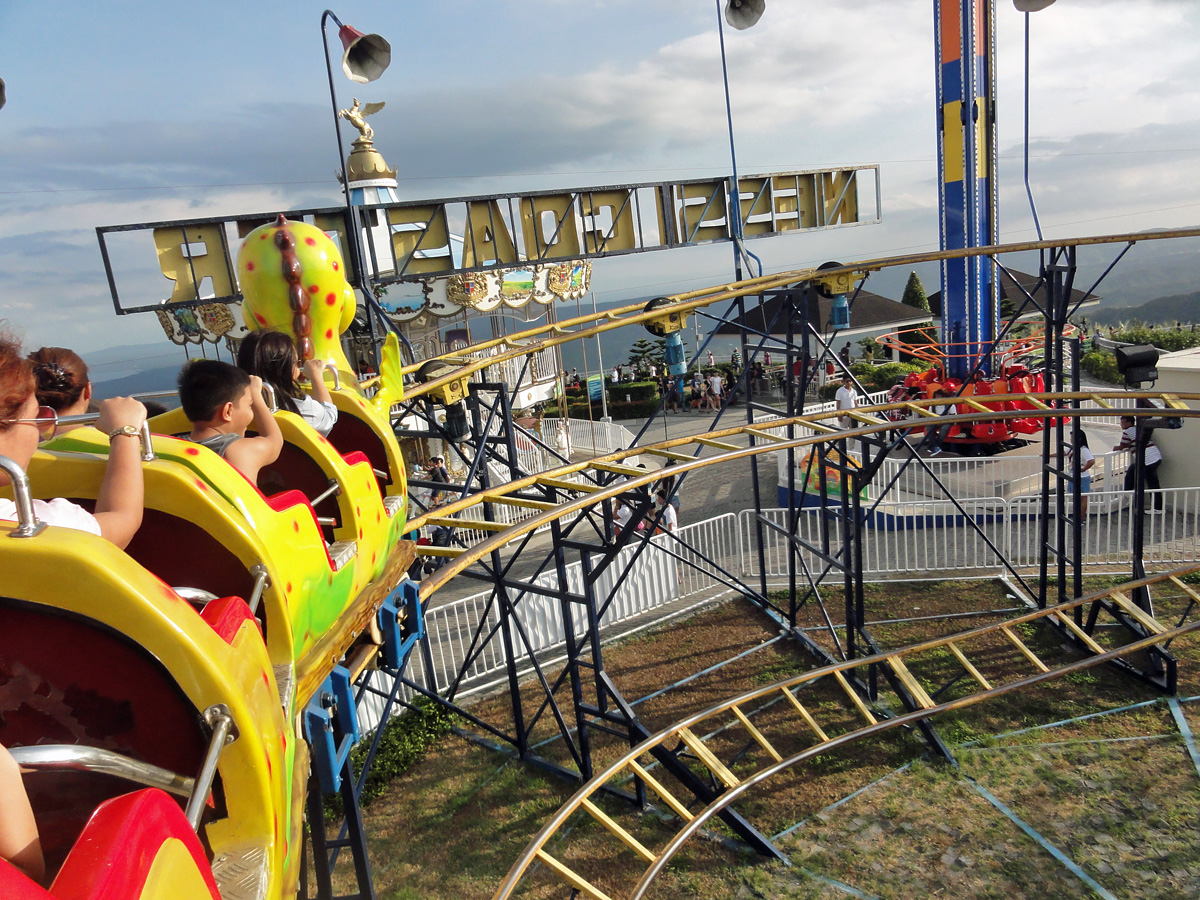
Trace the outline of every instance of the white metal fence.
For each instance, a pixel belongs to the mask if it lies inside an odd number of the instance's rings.
[[[869,581],[906,576],[915,579],[952,574],[985,576],[1001,574],[1005,558],[1018,568],[1037,565],[1040,535],[1037,496],[1012,499],[995,498],[959,500],[962,512],[949,500],[933,500],[910,503],[880,503],[875,508],[873,524],[864,535],[862,573]],[[1160,502],[1164,510],[1145,515],[1143,559],[1146,565],[1176,565],[1200,559],[1200,487],[1147,491],[1147,509]],[[1089,494],[1090,513],[1084,524],[1082,562],[1092,573],[1121,572],[1128,566],[1134,523],[1130,492],[1112,491]],[[764,516],[785,531],[763,527],[763,555],[767,578],[787,578],[788,509],[764,510]],[[739,514],[739,543],[744,562],[743,575],[759,575],[754,511],[746,510]],[[820,545],[823,513],[817,508],[798,509],[797,537]],[[841,521],[828,519],[829,550],[835,553],[841,548]],[[819,574],[824,565],[817,555],[806,551],[799,554],[806,565]]]
[[[1037,498],[961,499],[962,513],[948,500],[879,504],[863,542],[863,575],[868,581],[946,577],[987,577],[1003,573],[1002,556],[1021,569],[1036,565],[1039,536]],[[747,510],[684,526],[677,533],[679,540],[659,534],[630,566],[636,548],[627,546],[596,583],[597,598],[613,597],[600,619],[603,631],[611,631],[637,617],[676,607],[677,601],[718,596],[728,588],[731,579],[759,578],[755,512]],[[442,693],[462,671],[460,697],[490,688],[506,676],[507,655],[499,634],[500,610],[494,593],[488,590],[426,611],[426,628],[434,672],[427,672],[415,653],[409,677]],[[1161,502],[1163,512],[1146,514],[1143,559],[1148,568],[1182,565],[1200,558],[1200,487],[1146,492],[1148,509]],[[1083,564],[1093,573],[1123,572],[1128,566],[1134,520],[1128,492],[1091,493],[1091,513],[1084,526]],[[514,653],[520,673],[531,671],[530,650],[547,664],[561,658],[567,638],[559,600],[527,590],[514,597]],[[764,510],[764,516],[784,532],[763,526],[763,555],[767,579],[776,584],[788,578],[788,509]],[[796,535],[819,546],[823,513],[818,509],[798,509]],[[379,720],[383,699],[368,695],[360,705],[360,714],[368,724]],[[827,553],[836,554],[841,546],[841,522],[830,518]],[[566,567],[569,590],[582,591],[580,562]],[[800,555],[814,578],[825,567],[818,555],[804,551]],[[553,588],[557,582],[553,574],[539,576],[532,584]],[[375,674],[375,687],[386,691],[385,679]],[[585,623],[576,618],[573,628],[578,638]],[[841,573],[831,572],[825,580],[840,581]],[[965,520],[968,515],[978,526],[978,531]],[[803,570],[793,576],[803,584]]]

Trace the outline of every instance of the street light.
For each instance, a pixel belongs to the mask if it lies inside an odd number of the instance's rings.
[[[765,0],[728,0],[722,13],[721,0],[716,0],[722,71],[730,147],[732,174],[730,197],[730,209],[726,212],[730,218],[732,239],[734,244],[735,272],[736,280],[742,280],[741,258],[743,254],[739,188],[728,76],[724,37],[724,23],[728,22],[735,29],[744,30],[753,26],[761,17],[765,9]]]
[[[343,45],[342,68],[346,76],[355,83],[367,83],[378,79],[389,66],[391,55],[390,43],[377,34],[366,34],[350,26],[344,25],[331,10],[326,9],[321,16],[322,37],[339,159],[338,170],[341,178],[346,208],[346,227],[353,272],[368,307],[366,316],[376,368],[378,370],[378,340],[375,315],[390,326],[389,322],[367,282],[357,220],[354,214],[348,181],[332,65],[326,30],[327,20],[332,19],[339,28],[338,36]]]

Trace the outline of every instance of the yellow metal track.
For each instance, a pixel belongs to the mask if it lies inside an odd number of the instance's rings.
[[[761,783],[822,753],[951,711],[965,708],[1137,652],[1200,628],[1200,620],[1174,627],[1164,625],[1138,609],[1138,617],[1151,635],[1110,649],[1089,645],[1093,655],[1068,663],[1041,659],[1017,634],[1018,628],[1044,619],[1073,624],[1075,613],[1106,597],[1125,607],[1126,594],[1138,586],[1169,582],[1182,587],[1181,577],[1200,571],[1199,565],[1123,585],[1001,622],[874,656],[824,667],[736,697],[660,731],[626,753],[583,786],[533,838],[492,898],[510,898],[538,859],[555,878],[594,900],[618,897],[641,898],[660,871],[687,840],[717,814]],[[583,810],[623,847],[632,848],[643,864],[639,878],[619,894],[598,887],[570,866],[565,827]],[[636,776],[680,818],[674,835],[656,847],[599,811],[596,798],[606,785]],[[726,789],[704,808],[689,808],[668,782],[670,776],[654,777],[641,760],[654,749],[672,749],[681,744],[689,749],[693,768],[701,767]],[[879,720],[850,685],[847,674],[872,664],[889,668],[906,687],[919,706],[915,711]],[[970,693],[946,702],[936,703],[929,692],[937,686],[921,674],[924,669],[944,665],[948,650],[971,678]],[[737,766],[720,758],[719,752],[696,736],[721,730],[723,749],[745,746],[737,737],[745,734],[763,753],[738,755]],[[831,712],[828,690],[806,703],[807,696],[832,683],[839,708]],[[619,869],[634,870],[626,855]],[[547,848],[558,840],[553,857]],[[981,668],[993,673],[989,679],[980,673]],[[821,715],[810,712],[820,705]]]
[[[732,427],[626,449],[531,475],[443,505],[431,512],[409,520],[411,530],[429,524],[442,524],[463,511],[490,502],[528,507],[540,511],[465,549],[450,552],[422,544],[418,553],[455,558],[421,583],[421,596],[428,597],[465,568],[506,544],[557,519],[572,515],[638,487],[648,485],[664,477],[765,453],[815,445],[910,427],[923,428],[922,419],[934,415],[929,408],[946,404],[944,397],[858,408],[859,427],[843,430],[832,427],[840,413],[833,411]],[[1093,401],[1099,408],[1050,410],[1054,416],[1162,416],[1164,409],[1115,408],[1111,401],[1146,398],[1163,402],[1172,415],[1200,418],[1200,394],[1127,391],[989,395],[988,402],[1027,401],[1044,408],[1056,402]],[[969,414],[938,417],[939,422],[959,424],[1040,417],[1037,410],[975,410]],[[625,459],[642,455],[659,456],[670,469],[640,470],[624,464]],[[513,495],[545,489],[557,502],[530,500]],[[596,481],[615,472],[638,472],[600,489]],[[729,441],[740,436],[768,441],[741,448]],[[900,411],[912,422],[883,421],[883,412]],[[786,437],[789,427],[806,429],[813,434],[791,439]],[[472,518],[457,518],[456,522],[463,530],[477,527]],[[696,457],[692,455],[704,449],[721,449],[719,454]],[[582,475],[583,483],[566,479]]]
[[[958,250],[939,251],[863,260],[840,267],[819,270],[815,267],[802,268],[667,296],[672,303],[647,313],[642,303],[589,314],[540,326],[511,335],[472,345],[472,354],[495,352],[492,356],[464,357],[459,350],[442,358],[452,370],[423,384],[405,387],[406,401],[424,395],[500,362],[525,356],[564,343],[598,335],[607,331],[660,318],[666,311],[687,313],[722,301],[782,288],[819,277],[824,278],[851,273],[860,278],[869,273],[896,266],[911,266],[917,263],[982,256],[990,257],[1033,250],[1049,250],[1066,247],[1140,242],[1200,236],[1200,228],[1142,233],[1128,233],[1056,240],[1024,242]],[[413,374],[428,360],[403,368],[404,375]]]

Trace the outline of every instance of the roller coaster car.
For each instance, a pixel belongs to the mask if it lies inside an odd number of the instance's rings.
[[[302,838],[300,809],[308,754],[286,719],[259,625],[241,598],[223,598],[200,613],[130,557],[100,537],[52,525],[30,538],[13,537],[17,523],[0,522],[0,729],[0,739],[32,773],[25,777],[53,883],[46,892],[8,864],[0,864],[0,897],[79,899],[281,897],[295,892]],[[182,798],[188,798],[194,827],[181,811]]]
[[[410,565],[414,548],[399,540],[405,519],[398,505],[385,503],[370,464],[357,453],[347,459],[292,414],[276,414],[285,438],[285,449],[277,463],[260,473],[260,482],[284,489],[267,497],[212,451],[188,441],[157,435],[152,440],[157,459],[143,464],[146,483],[146,517],[127,552],[171,586],[218,596],[253,596],[256,577],[266,576],[261,614],[271,657],[281,684],[295,683],[296,697],[302,704],[371,621],[376,610]],[[38,452],[31,467],[32,485],[36,497],[64,496],[86,505],[95,503],[108,441],[91,428],[75,430],[47,445],[53,448],[91,449],[96,454]],[[332,515],[326,519],[329,545],[310,500]],[[170,412],[155,419],[155,426],[181,427]],[[304,494],[293,485],[310,490],[321,489],[326,496]],[[292,696],[285,688],[283,700],[291,704]]]

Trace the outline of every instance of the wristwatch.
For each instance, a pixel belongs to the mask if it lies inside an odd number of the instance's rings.
[[[109,433],[109,438],[110,442],[115,438],[119,436],[123,436],[140,437],[140,430],[137,426],[131,425],[125,425]]]

